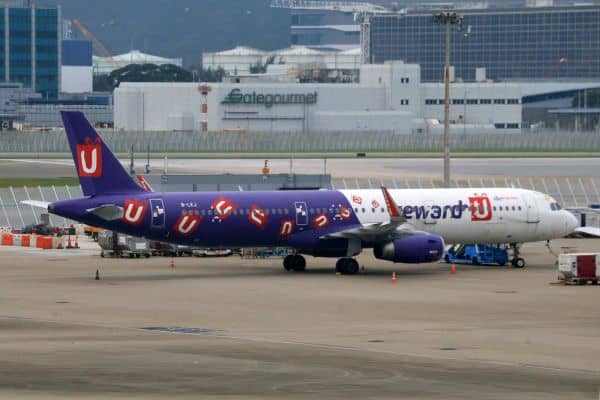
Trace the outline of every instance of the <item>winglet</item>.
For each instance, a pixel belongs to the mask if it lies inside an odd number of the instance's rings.
[[[387,188],[383,185],[381,188],[390,218],[391,222],[404,222],[405,220],[401,212],[395,203]]]

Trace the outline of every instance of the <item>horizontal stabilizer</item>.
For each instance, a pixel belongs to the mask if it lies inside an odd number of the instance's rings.
[[[25,200],[20,203],[23,204],[38,208],[40,208],[48,210],[48,206],[51,204],[50,202],[34,200]]]
[[[87,212],[107,221],[111,221],[119,219],[123,216],[123,208],[119,206],[112,204],[104,205],[95,208],[87,209]]]

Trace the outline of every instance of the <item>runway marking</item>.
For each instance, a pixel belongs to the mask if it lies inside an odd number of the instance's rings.
[[[216,333],[202,333],[198,331],[192,335],[214,338],[265,343],[298,346],[337,351],[348,351],[418,358],[428,360],[439,360],[461,362],[468,362],[477,363],[485,365],[548,371],[575,373],[584,373],[597,377],[600,375],[600,371],[571,368],[565,368],[515,362],[465,357],[436,356],[405,352],[371,349],[349,346],[326,344],[256,337],[246,336],[229,335]],[[148,330],[148,328],[130,327],[117,326],[97,323],[87,323],[72,321],[67,321],[11,316],[0,316],[0,319],[7,320],[14,320],[49,323],[63,325],[71,325],[85,327],[129,331],[136,331],[141,333],[150,334],[189,335],[191,334],[180,330]]]

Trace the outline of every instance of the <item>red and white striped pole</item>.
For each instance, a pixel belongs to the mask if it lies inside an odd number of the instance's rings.
[[[201,114],[200,129],[203,133],[208,131],[208,93],[212,90],[210,86],[206,84],[199,84],[198,90],[201,94]]]

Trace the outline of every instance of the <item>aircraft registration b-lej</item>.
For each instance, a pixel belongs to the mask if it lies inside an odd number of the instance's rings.
[[[337,258],[336,271],[352,275],[360,269],[354,257],[366,249],[373,249],[376,258],[402,263],[421,263],[438,261],[443,255],[445,243],[508,243],[513,247],[513,265],[523,267],[525,262],[519,255],[519,244],[563,237],[575,229],[578,220],[569,212],[562,209],[552,197],[535,191],[511,188],[422,189],[372,190],[307,190],[165,193],[151,192],[136,183],[111,152],[81,112],[61,112],[84,197],[51,203],[31,201],[27,204],[46,207],[51,213],[90,225],[149,239],[199,247],[229,248],[285,246],[295,249],[295,253],[287,256],[283,263],[287,270],[303,271],[307,264],[302,254]]]

